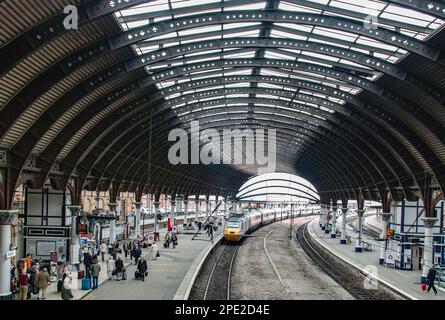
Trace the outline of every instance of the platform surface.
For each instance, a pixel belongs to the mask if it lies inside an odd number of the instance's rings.
[[[72,290],[75,299],[96,300],[148,300],[173,299],[184,278],[192,266],[199,265],[194,261],[199,257],[200,253],[213,244],[203,229],[198,235],[194,241],[190,240],[193,236],[192,231],[183,231],[178,236],[178,245],[174,250],[171,246],[165,249],[162,245],[166,230],[161,228],[160,233],[161,241],[157,243],[161,257],[154,261],[151,258],[151,248],[143,249],[143,254],[147,261],[149,274],[144,282],[134,279],[134,275],[136,268],[134,261],[130,261],[129,256],[126,260],[123,254],[118,255],[123,259],[128,273],[128,280],[123,281],[108,280],[105,263],[100,262],[101,268],[99,279],[99,288],[95,290],[80,290],[80,279],[79,281],[79,289]],[[61,300],[61,296],[57,291],[56,282],[50,285],[47,290],[47,300]],[[220,226],[214,234],[215,240],[223,231],[223,227]],[[37,299],[37,295],[33,295],[31,299],[33,300]],[[85,267],[81,263],[81,270]],[[105,260],[109,257],[106,253]]]
[[[388,285],[401,291],[406,295],[414,299],[418,299],[445,300],[445,293],[443,289],[436,286],[438,293],[436,297],[431,289],[430,293],[422,292],[420,283],[421,273],[419,270],[414,271],[400,270],[390,267],[386,267],[379,264],[380,248],[381,242],[372,239],[364,234],[363,239],[373,245],[375,251],[364,251],[360,253],[355,253],[355,242],[353,239],[352,244],[340,244],[340,238],[332,239],[329,234],[325,234],[323,230],[319,226],[317,219],[309,223],[309,231],[311,235],[317,242],[340,258],[352,264],[362,270],[377,270],[376,278],[380,280]],[[348,224],[347,233],[351,238],[356,239],[358,235]],[[341,218],[337,223],[337,228],[341,226]],[[377,223],[375,219],[371,218],[372,223]]]

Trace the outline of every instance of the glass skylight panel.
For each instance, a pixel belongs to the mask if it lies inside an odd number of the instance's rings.
[[[170,0],[171,4],[173,8],[181,8],[185,7],[201,5],[210,3],[221,2],[220,0]]]
[[[277,38],[289,38],[295,40],[303,40],[301,41],[307,40],[307,37],[294,34],[278,30],[272,29],[271,34],[272,37]]]
[[[380,12],[385,6],[385,4],[380,2],[380,3],[373,1],[354,0],[352,1],[338,1],[334,0],[329,3],[330,6],[345,9],[356,12],[368,15],[372,15],[377,16]]]
[[[339,59],[339,58],[323,54],[313,52],[309,51],[302,51],[302,54],[307,56],[314,57],[330,61],[335,61],[336,63]]]
[[[315,13],[319,13],[322,11],[320,10],[308,7],[295,4],[287,2],[288,1],[280,1],[279,5],[279,9],[286,11],[295,11],[302,12]]]
[[[218,25],[208,25],[210,26],[205,26],[194,28],[192,28],[181,30],[178,31],[179,36],[184,36],[194,34],[201,34],[207,32],[216,31],[220,30],[220,26]]]
[[[156,1],[152,1],[139,5],[133,7],[128,9],[122,10],[121,9],[121,14],[124,16],[129,16],[138,14],[149,13],[153,13],[158,12],[162,10],[168,10],[169,8],[168,2],[164,0],[158,0]]]
[[[325,67],[332,67],[332,64],[325,63],[318,61],[312,60],[308,58],[309,59],[302,58],[298,58],[298,61],[301,62],[312,64],[319,65]]]
[[[266,4],[266,1],[261,1],[263,2],[248,4],[249,5],[231,6],[226,9],[227,10],[232,10],[230,11],[241,10],[251,10],[264,9]]]
[[[358,38],[357,34],[347,32],[339,30],[326,28],[316,26],[313,31],[314,34],[318,34],[330,37],[334,39],[338,39],[346,41],[353,42]]]
[[[258,87],[268,88],[277,89],[284,89],[282,88],[284,87],[273,84],[268,83],[264,83],[260,82],[262,83],[258,83]],[[294,88],[290,90],[295,90],[295,88]]]
[[[266,50],[265,54],[265,58],[276,59],[291,60],[295,60],[295,57],[293,56],[280,53],[272,52],[268,50]]]
[[[412,9],[405,8],[380,0],[316,0],[296,1],[292,4],[293,0],[280,0],[278,9],[290,12],[321,14],[363,22],[363,18],[371,15],[376,16],[380,27],[395,30],[406,36],[422,40],[442,25],[444,21]],[[395,64],[407,51],[393,45],[350,32],[326,27],[314,26],[309,24],[277,23],[271,24],[270,38],[286,38],[342,48],[370,55]],[[156,0],[147,2],[119,12],[115,14],[124,30],[135,28],[159,21],[216,12],[251,10],[264,10],[267,1],[253,0],[244,4],[232,6],[233,1],[209,0]],[[259,36],[264,24],[260,22],[235,22],[223,24],[214,20],[212,24],[192,27],[184,26],[184,29],[155,37],[132,46],[137,55],[146,54],[160,49],[160,45],[167,47],[218,39],[233,39],[249,37],[255,38]],[[383,74],[360,63],[331,55],[285,48],[263,48],[263,56],[268,59],[277,59],[302,62],[331,68],[337,66],[352,70],[365,72],[364,78],[375,80]],[[255,58],[258,51],[252,48],[228,48],[230,49],[205,50],[174,57],[146,66],[147,73],[156,73],[163,69],[187,64],[224,59],[232,59]],[[273,76],[305,81],[331,87],[352,94],[359,94],[363,89],[326,75],[285,68],[256,67],[261,76]],[[253,74],[253,67],[235,66],[210,70],[195,70],[187,74],[179,75],[156,84],[159,89],[196,80],[227,76],[244,76]],[[250,82],[222,84],[195,89],[191,88],[187,92],[200,92],[212,89],[250,87]],[[289,101],[288,97],[279,97],[269,93],[256,95],[256,97]],[[256,86],[266,89],[285,89],[282,85],[260,83]],[[322,98],[342,104],[346,102],[336,97],[328,97],[321,94]],[[186,93],[173,92],[165,99],[172,99]],[[247,97],[247,94],[230,94],[226,97],[235,98]],[[334,12],[339,8],[349,11],[353,16]],[[221,97],[201,98],[199,101],[210,101]],[[310,102],[292,100],[301,104],[315,106]],[[311,8],[316,5],[326,6],[326,10]],[[286,90],[295,93],[295,89],[287,84]],[[391,21],[401,24],[400,28],[396,28]],[[335,112],[328,108],[319,107],[328,112]],[[214,4],[212,8],[204,8],[209,4]]]
[[[242,82],[240,83],[227,84],[223,86],[226,88],[231,88],[246,87],[250,87],[251,83],[249,82]]]

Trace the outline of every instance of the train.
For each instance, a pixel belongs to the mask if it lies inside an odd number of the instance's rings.
[[[273,222],[287,219],[291,215],[290,209],[283,209],[278,208],[274,209],[261,209],[257,210],[245,211],[239,214],[232,214],[227,221],[226,226],[224,232],[224,236],[227,241],[234,242],[240,241],[245,235],[253,231],[262,226],[269,224]]]

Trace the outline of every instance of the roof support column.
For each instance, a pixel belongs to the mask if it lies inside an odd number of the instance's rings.
[[[361,192],[360,190],[357,196],[357,206],[358,226],[358,233],[359,231],[357,242],[355,248],[355,252],[361,252],[363,251],[362,240],[363,222],[364,208],[364,200]]]
[[[336,238],[336,232],[337,214],[337,209],[338,209],[337,205],[337,201],[334,197],[332,200],[332,223],[331,238]]]
[[[199,199],[199,195],[196,195],[195,198],[195,211],[196,209],[195,216],[195,221],[198,221],[199,219],[199,211],[200,207],[199,206],[200,202]]]
[[[141,237],[141,225],[140,221],[141,217],[141,212],[142,202],[136,202],[134,203],[135,207],[135,238],[138,239]]]
[[[100,192],[98,191],[96,192],[95,203],[95,209],[100,209]]]
[[[116,237],[115,233],[116,225],[116,211],[118,204],[116,203],[109,203],[108,205],[110,209],[110,215],[115,219],[110,220],[109,233],[109,244],[112,245],[116,242]]]
[[[11,295],[10,284],[11,282],[10,257],[7,257],[7,253],[12,249],[10,248],[11,242],[11,229],[12,219],[14,215],[18,214],[18,210],[0,210],[0,300],[9,300]]]
[[[72,205],[67,207],[71,212],[71,230],[70,239],[69,258],[71,266],[75,266],[77,270],[80,270],[80,261],[79,257],[80,251],[80,238],[77,232],[77,220],[82,208],[81,206]]]
[[[158,229],[157,227],[158,223],[158,216],[160,213],[160,194],[158,193],[156,193],[154,197],[154,203],[153,201],[154,211],[154,232],[156,233]]]
[[[176,227],[175,209],[176,211],[176,195],[174,194],[172,194],[170,199],[171,207],[171,211],[169,212],[168,219],[168,231],[172,231],[174,227],[175,225]]]
[[[184,217],[183,224],[188,224],[188,215],[187,217],[188,211],[188,195],[184,195],[183,201],[184,207]]]
[[[393,213],[389,212],[384,212],[380,214],[382,222],[382,229],[381,238],[382,238],[384,242],[382,246],[381,247],[379,260],[379,264],[382,265],[384,264],[386,254],[387,244],[387,232],[389,221]]]
[[[421,218],[424,223],[424,241],[423,264],[421,282],[426,284],[428,281],[427,276],[430,269],[434,267],[433,238],[434,230],[434,226],[437,220],[437,213],[435,209],[435,202],[433,198],[433,191],[431,186],[432,179],[430,174],[426,172],[425,179],[425,189],[423,197],[424,211],[424,217]]]
[[[210,204],[209,195],[206,195],[206,201],[205,199],[206,205],[206,219],[208,218],[210,209]]]

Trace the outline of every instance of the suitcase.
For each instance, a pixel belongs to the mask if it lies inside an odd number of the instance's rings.
[[[83,279],[85,275],[85,271],[81,270],[83,271],[78,271],[78,279]]]
[[[91,279],[89,278],[85,278],[83,279],[82,280],[82,290],[87,290],[91,289]]]
[[[128,276],[128,274],[126,270],[124,272],[123,270],[122,280],[127,280]]]
[[[141,279],[142,278],[141,274],[137,269],[135,272],[135,279]]]
[[[61,292],[62,287],[63,283],[63,281],[62,280],[58,280],[57,285],[57,292]]]

